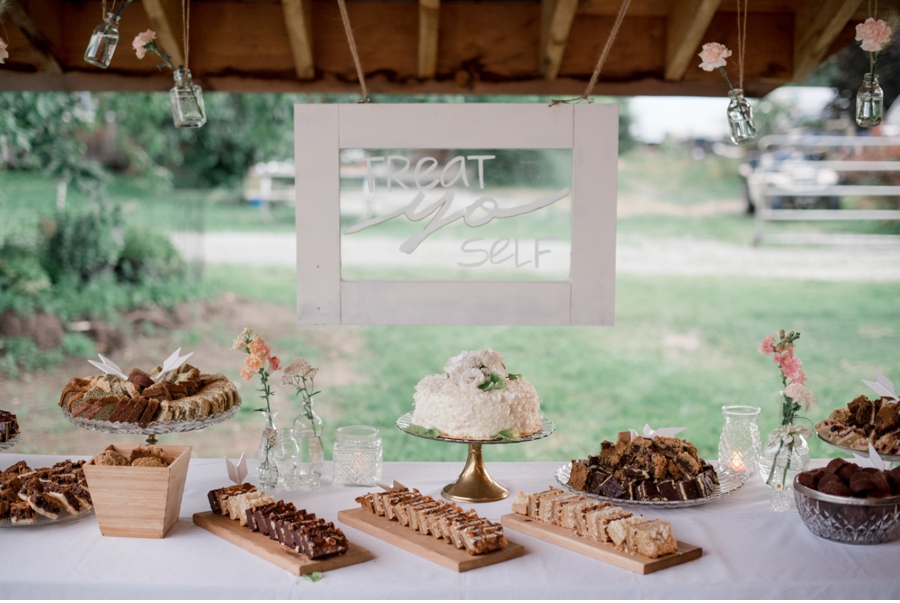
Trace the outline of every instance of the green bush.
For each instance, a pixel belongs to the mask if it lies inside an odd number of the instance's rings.
[[[46,351],[40,350],[32,339],[27,337],[11,337],[0,340],[0,371],[11,378],[17,377],[20,371],[28,372],[54,366],[63,360],[63,353],[61,349]]]
[[[112,271],[116,265],[123,248],[124,224],[120,207],[116,205],[104,204],[87,209],[68,209],[58,212],[49,229],[49,235],[45,245],[44,267],[53,283],[63,283],[70,285],[87,282],[100,273]]]
[[[141,231],[131,226],[126,232],[124,240],[124,247],[118,261],[116,272],[122,280],[133,283],[166,281],[182,277],[185,271],[185,265],[178,252],[166,236],[157,233]]]
[[[41,299],[45,296],[51,285],[50,278],[40,263],[40,254],[35,246],[18,243],[6,242],[0,246],[0,313],[10,310],[25,315],[32,313],[41,303]]]

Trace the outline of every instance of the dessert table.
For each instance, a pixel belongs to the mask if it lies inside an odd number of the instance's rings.
[[[319,582],[304,580],[192,524],[192,514],[208,510],[207,491],[229,484],[222,459],[191,459],[179,522],[164,540],[101,537],[95,516],[71,525],[0,530],[0,579],[5,599],[201,598],[256,599],[281,598],[451,598],[484,599],[711,598],[900,599],[900,582],[896,576],[900,541],[874,546],[843,545],[818,538],[806,529],[795,510],[777,514],[768,508],[768,492],[757,476],[736,493],[706,505],[681,509],[637,510],[647,516],[669,520],[679,539],[704,548],[700,560],[641,576],[510,530],[507,538],[524,546],[527,553],[521,558],[459,574],[338,522],[350,540],[372,551],[375,560],[327,572]],[[384,464],[384,481],[395,479],[435,497],[460,471],[457,463],[403,463]],[[336,522],[337,511],[356,507],[353,499],[369,489],[334,487],[326,477],[320,490],[310,493],[275,490],[273,494]],[[554,483],[554,472],[562,462],[492,463],[489,471],[513,491],[539,491]],[[7,454],[0,454],[0,470],[22,459],[33,467],[49,466],[67,457]],[[476,506],[479,514],[495,520],[510,512],[510,500]],[[813,461],[814,468],[826,461]],[[250,463],[251,477],[256,463]]]

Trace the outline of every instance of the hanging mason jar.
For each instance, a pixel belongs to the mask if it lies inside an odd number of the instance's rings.
[[[320,486],[320,479],[324,469],[324,451],[322,442],[323,424],[322,420],[314,411],[314,398],[303,397],[301,413],[296,418],[293,425],[294,436],[299,444],[301,458],[299,466],[300,480],[300,490],[317,490]]]
[[[759,430],[756,421],[761,409],[753,406],[723,406],[722,410],[725,420],[718,447],[718,458],[719,468],[732,473],[736,473],[748,478],[755,474],[761,447]]]
[[[727,110],[727,115],[731,134],[730,137],[734,144],[741,144],[755,140],[757,135],[755,124],[753,120],[752,109],[745,98],[741,89],[733,89],[729,91],[730,101]]]
[[[275,488],[278,482],[278,471],[275,460],[275,452],[277,445],[277,435],[276,420],[278,415],[278,411],[264,412],[261,413],[265,420],[265,427],[262,433],[259,447],[257,457],[259,464],[257,471],[257,475],[259,486],[264,489],[270,489]]]
[[[378,436],[378,430],[372,426],[353,426],[337,428],[337,438],[333,447],[333,483],[338,486],[376,486],[381,479],[383,462],[382,441]]]
[[[115,51],[119,38],[119,23],[120,17],[110,11],[104,19],[104,22],[96,27],[90,39],[84,55],[84,60],[91,64],[104,69],[108,67]]]
[[[865,73],[862,86],[858,90],[856,102],[856,122],[860,127],[871,128],[880,125],[883,119],[883,91],[879,84],[878,75],[871,73]]]
[[[183,66],[173,71],[175,86],[170,92],[170,99],[174,125],[179,128],[199,128],[207,122],[201,88],[193,84],[190,70],[186,70]]]
[[[279,476],[282,481],[284,489],[288,491],[297,491],[300,487],[300,480],[301,476],[300,472],[301,454],[300,447],[294,436],[292,427],[281,428],[276,449],[275,450],[274,457]]]

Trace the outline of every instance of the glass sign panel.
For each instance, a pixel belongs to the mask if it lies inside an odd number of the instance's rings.
[[[495,150],[403,149],[340,149],[340,214],[341,280],[346,281],[570,281],[572,236],[571,209],[572,149],[499,149]]]

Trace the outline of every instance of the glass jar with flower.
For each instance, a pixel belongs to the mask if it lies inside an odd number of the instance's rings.
[[[260,398],[265,402],[265,407],[256,409],[263,414],[265,421],[257,456],[259,463],[257,474],[259,485],[267,489],[274,488],[278,481],[278,471],[275,460],[276,447],[278,442],[276,420],[279,413],[271,409],[271,398],[273,394],[270,385],[271,374],[281,369],[278,357],[272,355],[270,347],[256,332],[245,328],[238,336],[233,345],[233,349],[242,351],[248,354],[241,369],[241,377],[249,382],[255,374],[259,375],[262,387],[257,391],[261,392]]]
[[[301,490],[314,490],[320,488],[320,479],[324,469],[324,449],[322,440],[323,422],[314,409],[314,396],[321,392],[314,389],[314,378],[319,369],[312,367],[305,359],[297,359],[285,368],[282,384],[291,385],[296,389],[296,395],[301,398],[301,410],[295,419],[293,425],[294,434],[300,447],[299,481]]]
[[[760,476],[771,490],[770,506],[777,511],[784,511],[790,508],[793,495],[792,491],[793,477],[807,468],[810,458],[809,446],[806,439],[813,434],[809,426],[795,424],[796,419],[810,420],[797,414],[802,410],[807,412],[816,401],[813,392],[805,386],[807,378],[802,369],[802,362],[794,354],[795,345],[801,334],[779,330],[777,338],[767,334],[760,344],[759,352],[766,355],[773,355],[773,361],[780,370],[784,389],[780,393],[781,425],[769,435],[760,455],[759,466]]]
[[[176,69],[171,62],[171,57],[166,54],[158,44],[156,40],[156,33],[152,30],[146,30],[134,38],[133,46],[139,59],[143,59],[148,51],[157,54],[162,61],[156,66],[160,69],[167,66],[173,73],[175,85],[170,91],[170,102],[174,126],[180,128],[198,128],[203,126],[207,121],[201,87],[193,83],[190,70],[182,65]]]
[[[699,56],[702,61],[699,67],[705,71],[719,70],[729,88],[729,103],[726,113],[730,130],[730,138],[734,144],[741,144],[755,140],[757,135],[752,109],[745,97],[742,89],[733,87],[724,69],[727,63],[726,59],[732,55],[732,51],[722,44],[713,42],[703,45]]]
[[[865,128],[870,128],[880,125],[883,119],[883,111],[884,93],[879,84],[878,77],[875,70],[881,51],[889,43],[892,33],[891,27],[883,20],[870,17],[864,22],[856,26],[856,40],[861,42],[861,49],[869,53],[870,69],[868,73],[864,74],[863,82],[857,93],[856,106],[856,121],[859,126]]]

